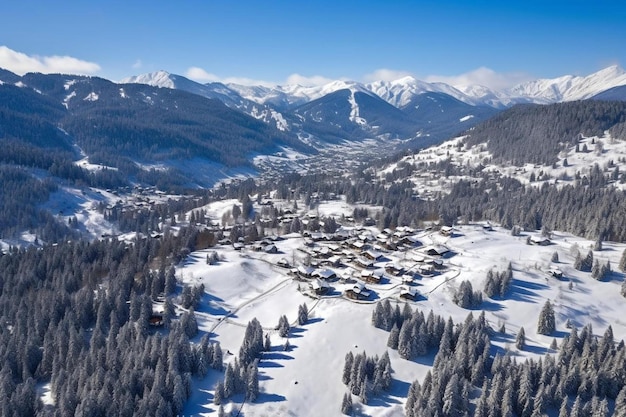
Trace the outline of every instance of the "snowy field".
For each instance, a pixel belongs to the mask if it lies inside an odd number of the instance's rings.
[[[239,350],[247,322],[256,317],[271,335],[272,351],[263,355],[259,365],[261,394],[254,403],[243,403],[243,395],[236,396],[226,405],[226,410],[241,409],[244,416],[312,416],[339,415],[342,397],[347,390],[341,380],[345,354],[349,352],[380,355],[388,349],[394,373],[391,392],[372,398],[366,407],[355,400],[356,415],[401,417],[410,382],[422,379],[432,363],[433,355],[408,362],[386,346],[388,333],[371,325],[371,315],[376,302],[387,298],[394,303],[405,303],[398,298],[402,283],[399,277],[387,276],[378,284],[367,284],[373,294],[368,300],[356,302],[345,297],[342,292],[354,284],[337,280],[331,281],[332,292],[320,298],[314,297],[308,289],[308,283],[296,280],[289,274],[289,269],[277,266],[278,260],[285,259],[298,266],[304,258],[304,239],[293,233],[277,243],[279,254],[268,254],[245,248],[240,252],[227,245],[192,253],[177,272],[180,279],[189,284],[204,283],[206,292],[197,313],[201,333],[207,332],[223,346],[226,362],[233,361]],[[504,299],[484,297],[483,307],[489,324],[496,330],[505,324],[506,334],[492,337],[493,352],[508,350],[519,360],[554,353],[549,347],[555,337],[559,340],[570,332],[565,325],[568,318],[578,327],[591,323],[595,333],[601,335],[610,324],[618,340],[626,337],[626,322],[623,317],[623,306],[626,301],[620,294],[620,285],[624,278],[622,273],[614,272],[603,282],[594,281],[588,273],[573,269],[573,245],[584,256],[594,243],[566,234],[555,232],[549,246],[527,245],[528,234],[511,236],[510,231],[496,227],[491,232],[480,225],[456,226],[451,237],[433,231],[417,233],[422,246],[407,251],[383,252],[384,257],[375,266],[381,268],[390,262],[412,269],[420,257],[426,259],[425,248],[437,244],[447,245],[451,252],[443,258],[443,268],[431,277],[423,276],[414,285],[422,296],[409,304],[427,314],[431,309],[437,314],[461,322],[471,311],[476,317],[482,310],[465,310],[452,303],[452,295],[462,280],[470,280],[475,290],[482,290],[488,269],[504,270],[511,261],[513,269],[513,286]],[[224,375],[212,371],[205,380],[194,380],[193,393],[185,410],[185,415],[216,415],[217,407],[212,404],[214,384]],[[536,334],[538,314],[547,299],[554,304],[557,330],[551,337]],[[609,260],[615,271],[625,245],[605,242],[602,251],[594,251],[594,258],[604,263]],[[283,350],[284,340],[273,330],[284,313],[292,324],[288,351]],[[306,303],[310,311],[308,324],[296,326],[297,309],[301,303]],[[515,348],[515,337],[521,326],[525,329],[527,347],[521,352]],[[321,212],[339,214],[346,211],[341,202],[319,207]],[[209,251],[217,251],[223,261],[215,265],[207,265],[206,256]],[[547,271],[556,266],[565,274],[560,280],[550,276]],[[212,214],[219,215],[232,201],[213,208]],[[331,268],[340,276],[345,276],[348,266]],[[561,261],[553,265],[550,260],[556,251]],[[317,243],[320,248],[329,244]],[[359,277],[357,269],[352,275]]]

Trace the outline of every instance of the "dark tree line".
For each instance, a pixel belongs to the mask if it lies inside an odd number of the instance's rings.
[[[177,286],[171,282],[172,273],[165,266],[173,251],[178,251],[184,241],[177,237],[167,235],[162,240],[144,239],[130,244],[113,240],[86,242],[80,241],[27,249],[14,248],[0,258],[0,308],[3,324],[0,328],[0,407],[2,416],[71,415],[169,416],[179,414],[190,393],[190,383],[192,375],[204,375],[211,368],[222,369],[221,349],[205,337],[198,343],[190,343],[189,337],[198,333],[193,308],[178,318],[173,314],[172,297]],[[154,329],[149,323],[155,313],[153,297],[155,293],[166,294],[162,315],[165,330]],[[55,405],[43,407],[34,389],[39,383],[50,383]],[[163,245],[173,250],[163,254],[161,271],[151,271],[148,266],[158,259]]]
[[[620,416],[626,415],[626,352],[623,341],[616,343],[610,326],[601,338],[594,336],[590,325],[586,326],[579,332],[574,328],[568,337],[563,340],[557,358],[548,355],[538,360],[530,359],[518,364],[509,354],[491,356],[489,335],[492,331],[485,323],[483,314],[476,320],[470,314],[462,325],[453,326],[452,338],[442,338],[432,369],[421,382],[415,381],[410,387],[405,408],[407,416],[460,416],[496,417],[511,416],[528,417],[556,413],[560,416],[609,416],[609,403],[614,400],[615,408],[613,415]]]

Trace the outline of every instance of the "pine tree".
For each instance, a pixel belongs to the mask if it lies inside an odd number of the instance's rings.
[[[235,373],[233,366],[229,363],[226,369],[224,379],[224,398],[229,398],[236,393],[236,379],[239,377]]]
[[[584,269],[584,262],[582,257],[580,253],[578,252],[577,251],[575,258],[575,260],[573,266],[576,270],[583,271]]]
[[[367,376],[361,385],[360,389],[359,396],[360,399],[363,404],[367,404],[369,399],[368,387],[369,379],[368,380]]]
[[[265,337],[263,350],[266,352],[270,352],[271,350],[271,343],[270,334],[266,332]]]
[[[308,309],[306,303],[303,304],[298,307],[298,324],[302,326],[303,325],[308,321]]]
[[[544,305],[540,313],[538,323],[537,333],[544,335],[549,335],[553,333],[556,329],[555,319],[555,315],[554,310],[549,300],[544,304]]]
[[[568,399],[567,396],[565,396],[561,404],[561,406],[559,410],[559,414],[558,417],[569,417],[568,403]]]
[[[626,417],[626,386],[624,386],[620,391],[618,395],[615,400],[615,408],[613,416],[616,417]]]
[[[221,347],[222,346],[218,342],[214,344],[213,349],[213,356],[211,362],[211,368],[220,371],[223,369],[223,353]]]
[[[343,372],[342,377],[342,381],[345,385],[349,385],[351,380],[351,374],[354,360],[354,356],[352,352],[351,351],[346,354],[345,359]]]
[[[287,318],[284,314],[279,318],[279,322],[277,328],[280,337],[287,337],[289,333],[290,329],[290,326]]]
[[[516,340],[516,347],[521,350],[523,350],[525,347],[525,331],[523,327],[520,327],[520,329],[517,335]]]
[[[258,363],[258,358],[249,365],[247,373],[246,390],[246,397],[250,402],[254,402],[257,398],[259,394],[259,386]]]
[[[593,264],[592,268],[591,269],[591,276],[593,279],[600,280],[602,279],[601,274],[601,267],[599,261],[596,259]]]
[[[551,262],[554,263],[558,263],[559,261],[559,256],[557,251],[554,251],[551,257]]]
[[[353,410],[352,396],[350,392],[346,393],[345,392],[343,399],[341,408],[341,412],[346,415],[351,415]]]
[[[221,405],[223,401],[224,397],[224,385],[222,381],[218,381],[216,385],[215,392],[213,400],[213,404],[217,405]]]
[[[390,332],[388,337],[387,346],[394,350],[398,349],[400,330],[395,322]]]

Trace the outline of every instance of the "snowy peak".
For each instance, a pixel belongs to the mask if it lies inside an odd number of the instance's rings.
[[[160,70],[159,71],[128,77],[120,80],[120,84],[134,83],[151,85],[151,86],[167,88],[173,89],[177,88],[176,85],[176,80],[177,76],[173,75],[166,71]]]
[[[444,83],[430,83],[419,80],[411,76],[407,76],[393,81],[378,81],[367,84],[367,88],[374,93],[396,107],[402,108],[409,104],[412,99],[419,95],[430,92],[444,93],[462,101],[471,102],[471,98],[466,95],[454,87]]]
[[[614,65],[587,76],[576,76],[568,75],[552,79],[540,79],[520,84],[509,90],[510,95],[529,98],[536,102],[543,102],[547,103],[563,101],[571,101],[589,98],[603,91],[626,84],[626,71],[621,67]]]
[[[360,92],[368,94],[373,94],[363,84],[352,81],[337,80],[320,86],[311,86],[289,85],[270,87],[258,86],[247,86],[235,84],[228,84],[228,87],[239,93],[242,97],[260,104],[270,104],[280,108],[284,108],[295,107],[318,99],[325,96],[341,90],[349,90],[353,92]]]

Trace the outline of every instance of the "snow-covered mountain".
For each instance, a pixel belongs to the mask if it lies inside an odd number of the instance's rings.
[[[145,84],[157,87],[182,90],[208,98],[219,100],[229,107],[236,109],[265,122],[280,130],[285,131],[290,129],[285,117],[272,107],[254,100],[250,100],[241,96],[239,92],[221,83],[217,82],[202,84],[191,80],[183,76],[173,74],[162,70],[155,72],[125,78],[120,81],[121,84],[132,83]]]
[[[541,79],[519,84],[508,91],[510,97],[522,97],[527,98],[536,103],[548,103],[586,99],[594,96],[609,89],[626,84],[626,71],[621,67],[614,65],[594,73],[587,76],[576,76],[568,75],[552,79]]]
[[[344,84],[348,87],[324,95],[303,105],[296,108],[294,112],[301,122],[303,129],[327,141],[350,140],[377,137],[381,135],[403,139],[413,138],[419,133],[418,123],[401,110],[388,103],[359,84]]]
[[[620,67],[615,65],[586,76],[567,75],[551,79],[539,79],[519,84],[509,89],[497,90],[481,85],[451,85],[444,83],[430,83],[408,76],[392,81],[377,81],[365,84],[347,81],[334,81],[325,85],[308,87],[296,85],[270,87],[248,86],[229,84],[228,87],[238,92],[241,96],[258,103],[268,103],[281,107],[297,106],[345,88],[357,88],[369,90],[394,106],[401,109],[417,96],[428,92],[443,93],[470,105],[486,105],[500,109],[519,103],[535,103],[540,104],[587,99],[613,87],[626,85],[626,71]]]

